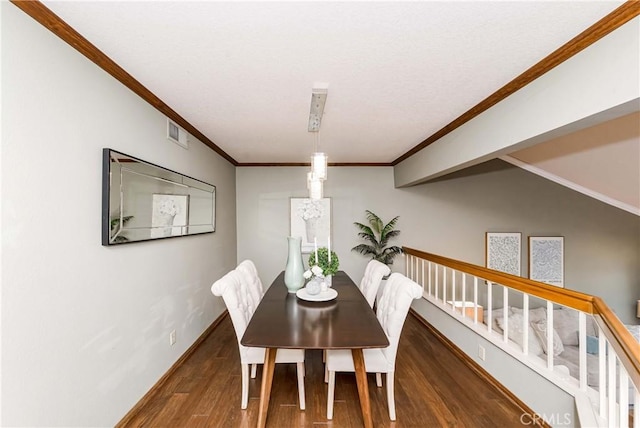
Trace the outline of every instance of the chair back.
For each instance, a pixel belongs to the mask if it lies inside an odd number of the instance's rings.
[[[221,296],[223,299],[230,315],[242,356],[245,347],[239,343],[255,310],[258,302],[255,302],[247,286],[242,280],[241,274],[238,271],[234,270],[228,273],[213,284],[211,288],[212,292],[215,296]]]
[[[376,260],[371,260],[367,265],[362,279],[360,283],[359,288],[362,293],[371,307],[373,306],[378,290],[384,276],[389,275],[390,269],[388,266]]]
[[[241,274],[242,278],[241,278],[249,289],[249,291],[252,295],[254,302],[259,303],[264,295],[264,290],[263,285],[259,277],[258,272],[254,263],[250,260],[244,260],[237,266],[236,270]]]
[[[387,281],[377,307],[377,318],[386,334],[390,343],[389,347],[381,349],[390,364],[395,364],[396,355],[400,337],[407,314],[413,300],[422,297],[423,287],[400,273],[392,273]]]

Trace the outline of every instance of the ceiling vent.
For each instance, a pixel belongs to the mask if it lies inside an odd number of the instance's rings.
[[[174,122],[167,118],[167,139],[172,142],[177,144],[186,149],[188,149],[188,133],[184,129],[180,127]]]

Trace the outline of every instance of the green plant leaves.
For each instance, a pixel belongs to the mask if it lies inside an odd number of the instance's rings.
[[[369,223],[369,226],[355,221],[354,224],[359,230],[358,237],[368,242],[368,244],[360,244],[350,249],[364,255],[388,265],[392,264],[395,257],[403,252],[401,247],[395,246],[387,247],[389,240],[396,237],[400,234],[399,230],[394,229],[400,216],[395,217],[385,225],[381,218],[371,211],[366,210],[366,217]]]

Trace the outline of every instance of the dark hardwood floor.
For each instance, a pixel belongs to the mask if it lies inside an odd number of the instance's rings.
[[[397,359],[395,387],[397,422],[390,422],[388,414],[385,388],[376,388],[374,375],[369,375],[369,387],[374,426],[379,427],[520,427],[523,411],[479,376],[462,362],[410,313],[401,336]],[[255,427],[257,420],[261,373],[259,367],[257,378],[250,381],[250,398],[247,410],[240,410],[241,379],[237,340],[228,315],[186,360],[149,399],[146,404],[123,426],[132,427]],[[300,411],[298,406],[295,365],[276,365],[267,427],[361,427],[362,421],[354,374],[338,373],[336,377],[334,416],[332,421],[326,420],[326,405],[327,387],[323,380],[322,351],[306,351],[306,411]]]

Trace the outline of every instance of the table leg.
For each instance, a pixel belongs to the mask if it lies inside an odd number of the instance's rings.
[[[270,397],[271,390],[276,358],[277,348],[267,348],[265,351],[265,358],[263,370],[261,388],[257,428],[263,428],[266,426],[266,420]]]
[[[363,350],[361,349],[352,349],[352,355],[355,371],[358,391],[363,419],[365,428],[371,428],[373,427],[370,403],[366,370],[364,361]]]

